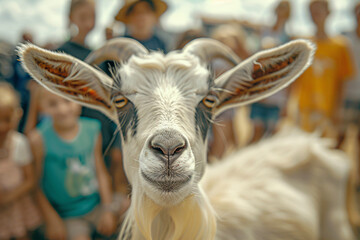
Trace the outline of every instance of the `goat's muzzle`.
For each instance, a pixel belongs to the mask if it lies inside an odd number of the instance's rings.
[[[170,176],[171,168],[174,163],[181,155],[185,151],[187,147],[186,139],[182,135],[176,131],[172,130],[166,130],[156,134],[150,139],[149,143],[149,147],[155,156],[161,161],[165,164],[167,171],[167,175]]]
[[[194,173],[193,171],[192,156],[187,139],[178,131],[171,129],[165,129],[158,131],[150,137],[147,143],[145,152],[147,152],[146,157],[143,161],[143,167],[141,170],[141,176],[146,182],[159,190],[165,192],[172,192],[177,191],[187,184],[191,181]]]

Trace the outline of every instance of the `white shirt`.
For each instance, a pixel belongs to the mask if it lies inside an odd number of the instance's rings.
[[[32,160],[32,153],[31,151],[29,142],[27,138],[22,134],[18,132],[13,132],[11,141],[12,139],[13,154],[13,159],[16,163],[17,165],[22,166],[29,164]]]

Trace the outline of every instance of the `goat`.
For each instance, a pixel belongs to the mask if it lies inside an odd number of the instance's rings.
[[[212,39],[199,39],[191,42],[181,51],[170,52],[166,55],[159,52],[149,52],[135,40],[120,38],[108,41],[104,46],[90,54],[85,63],[66,54],[51,52],[29,44],[20,46],[19,53],[24,67],[40,84],[55,93],[84,105],[101,111],[118,124],[123,140],[124,170],[132,187],[131,205],[119,235],[119,239],[152,240],[232,239],[261,240],[313,240],[317,239],[340,240],[349,240],[354,238],[345,210],[345,184],[348,172],[347,160],[341,153],[329,149],[325,140],[306,134],[283,134],[241,151],[229,159],[210,167],[205,175],[208,131],[214,117],[226,109],[258,101],[288,86],[311,64],[314,47],[310,41],[297,40],[276,48],[260,52],[239,64],[239,60],[229,48]],[[232,63],[236,66],[215,79],[209,70],[208,62],[217,56]],[[119,63],[111,78],[92,66],[105,60],[114,60]]]

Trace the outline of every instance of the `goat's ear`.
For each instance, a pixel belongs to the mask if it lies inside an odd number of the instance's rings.
[[[19,47],[18,51],[24,67],[29,74],[39,83],[49,90],[59,95],[88,107],[96,109],[101,111],[114,121],[117,122],[116,112],[115,107],[112,103],[111,98],[111,91],[110,91],[113,81],[111,78],[83,62],[66,54],[53,52],[45,50],[30,44],[26,44]]]
[[[244,105],[258,101],[267,97],[277,92],[286,87],[298,77],[311,63],[315,48],[311,42],[306,40],[296,40],[276,48],[259,52],[222,75],[215,80],[215,84],[214,91],[218,98],[218,103],[214,109],[214,114],[216,115],[229,108]]]

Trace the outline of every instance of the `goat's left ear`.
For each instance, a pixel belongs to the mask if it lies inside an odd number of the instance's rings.
[[[215,85],[213,89],[217,96],[218,102],[214,109],[214,116],[229,108],[249,104],[261,100],[277,92],[286,87],[298,77],[311,63],[315,48],[311,42],[306,40],[296,40],[276,48],[259,52],[222,75],[215,80]]]
[[[78,59],[66,54],[53,52],[42,49],[31,44],[26,44],[19,47],[18,51],[24,67],[29,74],[39,83],[49,90],[55,93],[85,106],[99,110],[105,114],[114,121],[117,122],[116,110],[114,105],[111,100],[111,89],[113,82],[111,78]]]

